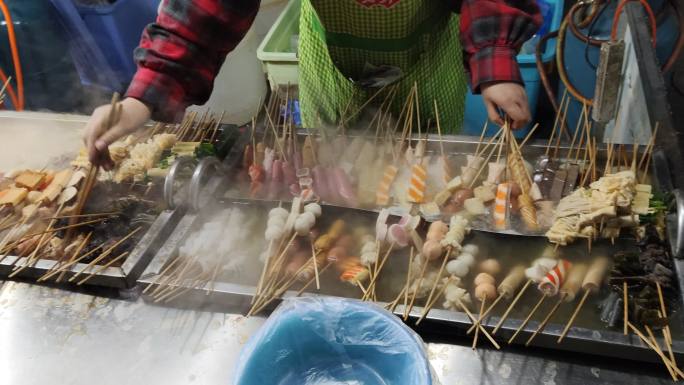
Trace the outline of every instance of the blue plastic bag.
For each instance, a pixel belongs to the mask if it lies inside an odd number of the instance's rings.
[[[433,374],[421,338],[393,315],[378,306],[357,300],[322,298],[300,298],[287,300],[275,311],[256,335],[252,337],[243,350],[238,363],[234,385],[439,385]]]

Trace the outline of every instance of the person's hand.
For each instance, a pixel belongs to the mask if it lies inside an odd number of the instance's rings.
[[[518,129],[524,127],[531,119],[528,100],[524,87],[518,83],[510,82],[494,82],[481,85],[481,93],[488,112],[489,119],[500,126],[504,124],[503,118],[499,112],[500,108],[512,121],[512,129]]]
[[[109,171],[114,165],[108,153],[108,146],[118,139],[135,131],[143,126],[149,119],[151,115],[150,108],[140,101],[133,98],[125,98],[120,104],[121,111],[117,121],[107,131],[105,125],[111,108],[110,104],[97,107],[88,121],[85,128],[83,139],[87,149],[90,162],[97,166],[101,166]]]

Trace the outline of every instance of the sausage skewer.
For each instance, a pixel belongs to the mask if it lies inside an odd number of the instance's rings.
[[[560,298],[541,323],[535,331],[526,342],[525,346],[529,346],[538,333],[542,332],[549,321],[563,302],[572,302],[575,298],[581,287],[581,283],[586,275],[587,267],[585,264],[576,264],[571,269],[566,280],[560,290]]]
[[[598,291],[604,278],[610,267],[610,259],[606,257],[600,257],[592,262],[582,283],[582,287],[584,293],[556,343],[560,343],[564,339],[589,295]]]

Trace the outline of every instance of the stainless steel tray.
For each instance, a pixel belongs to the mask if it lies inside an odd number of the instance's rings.
[[[561,345],[555,342],[564,326],[556,322],[565,322],[568,318],[557,316],[533,341],[532,346],[570,351],[580,353],[650,362],[656,362],[659,358],[634,335],[623,336],[621,332],[603,327],[588,328],[584,327],[573,327]],[[208,306],[223,308],[240,309],[246,313],[255,292],[261,266],[254,255],[249,266],[245,266],[240,274],[227,279],[223,277],[201,288],[181,285],[169,285],[180,295],[175,299],[167,303],[173,306],[204,308]],[[140,285],[145,288],[152,284],[152,289],[157,286],[157,279],[162,269],[178,256],[178,248],[192,231],[202,225],[207,217],[219,209],[238,206],[254,207],[245,201],[236,202],[227,200],[212,205],[201,213],[187,213],[161,248],[139,280]],[[463,337],[472,324],[466,314],[458,311],[451,311],[434,308],[417,328],[417,332],[428,332],[432,335]],[[521,323],[521,319],[511,317],[505,322],[495,337],[504,350],[507,341]],[[555,300],[546,302],[546,304],[517,338],[514,344],[524,344],[528,337],[539,326],[539,321]],[[309,288],[303,295],[311,296],[326,295],[349,296],[343,294],[338,287],[324,287],[336,277],[327,272],[324,279],[323,295],[316,293],[315,288]],[[673,325],[673,349],[678,358],[684,359],[684,335],[678,333]],[[412,310],[407,325],[412,326],[423,311],[423,307],[415,306]],[[498,316],[491,316],[484,323],[490,331],[498,321]],[[296,297],[298,286],[284,294],[283,298]],[[280,300],[275,300],[263,312],[268,313],[277,306]],[[528,302],[537,295],[531,289],[526,295]],[[404,311],[403,306],[399,305],[394,312],[400,317]],[[148,294],[142,294],[146,301],[154,303],[154,298]],[[500,315],[506,303],[498,307],[494,314]],[[493,237],[497,235],[483,233],[478,236]],[[369,213],[361,212],[357,215],[372,217]],[[501,242],[506,242],[509,236],[502,236]],[[357,294],[356,290],[347,290],[346,293]],[[585,305],[585,313],[589,308],[591,301]],[[677,266],[678,274],[682,271],[679,262]],[[674,317],[675,322],[679,321],[679,317]],[[484,340],[481,345],[489,345]],[[379,302],[383,307],[387,303]],[[575,301],[568,307],[574,307]]]

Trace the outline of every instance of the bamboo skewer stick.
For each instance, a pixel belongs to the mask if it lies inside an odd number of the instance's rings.
[[[408,285],[411,279],[412,273],[412,267],[414,259],[414,248],[412,247],[410,252],[408,270],[407,268],[407,273],[406,284],[405,284],[403,289],[404,299],[404,306],[405,308],[408,303]],[[400,295],[396,298],[400,298],[401,294],[400,292]],[[397,302],[399,301],[395,301],[395,305]]]
[[[94,253],[102,247],[102,244],[93,249],[87,253],[69,262],[50,273],[47,273],[38,280],[39,283],[46,280],[60,273],[60,277],[58,277],[57,282],[60,282],[62,277],[64,273],[66,273],[68,269]]]
[[[142,294],[145,294],[166,275],[166,273],[170,271],[178,262],[182,260],[182,258],[175,258],[156,276],[154,281],[149,283],[142,292]]]
[[[664,353],[660,347],[651,329],[648,325],[645,325],[645,329],[649,337],[653,347],[655,348],[656,352],[659,356],[664,357]],[[674,381],[677,381],[677,375],[672,367],[674,366],[672,362],[664,362],[666,368],[670,374]]]
[[[628,326],[641,340],[658,354],[663,362],[664,362],[666,366],[670,367],[676,374],[683,378],[684,378],[684,374],[678,367],[674,366],[670,361],[659,348],[650,341],[650,339],[646,338],[641,331],[629,322],[628,321]],[[674,377],[675,382],[677,377]]]
[[[138,227],[132,231],[128,234],[103,251],[101,255],[96,258],[92,261],[80,271],[73,276],[67,281],[72,282],[82,273],[91,268],[100,261],[107,257],[114,249],[137,233],[143,227]]]
[[[298,297],[314,282],[315,278],[311,278],[297,293],[295,296]],[[321,274],[321,275],[326,271],[328,267],[332,265],[333,264],[328,263],[320,269],[319,274]]]
[[[118,215],[122,213],[121,211],[111,211],[113,212],[94,213],[90,214],[68,215],[63,215],[59,216],[49,217],[46,219],[56,219],[77,218],[90,217],[109,216],[113,216]]]
[[[104,265],[101,266],[96,270],[92,272],[88,273],[88,275],[76,284],[80,286],[90,279],[94,276],[102,272],[108,268],[116,262],[126,257],[129,253],[129,251],[126,251],[114,258]]]
[[[443,294],[447,287],[452,281],[454,277],[449,277],[444,283],[441,288],[437,293],[435,297],[428,303],[426,305],[419,319],[417,320],[416,325],[419,325],[422,320],[427,316],[429,312],[437,301]]]
[[[252,297],[251,304],[254,304],[255,300],[260,294],[263,288],[264,281],[266,276],[266,272],[269,268],[269,265],[272,257],[270,252],[269,252],[264,262],[264,266],[261,273],[255,292],[254,296]],[[269,246],[267,250],[270,251],[272,247],[274,242],[271,240]]]
[[[7,232],[0,243],[0,249],[4,254],[0,259],[0,263],[4,261],[8,257],[9,251],[4,250],[6,247],[10,238],[13,237],[18,229],[25,225],[25,224],[29,218],[25,216],[20,223],[18,223]]]
[[[623,312],[624,310],[623,317],[623,321],[624,326],[623,329],[623,333],[625,336],[628,335],[628,325],[629,321],[628,312],[628,289],[627,282],[623,280]]]
[[[492,334],[495,335],[502,325],[507,318],[514,307],[518,302],[527,289],[532,283],[532,280],[528,280],[523,287],[518,293],[514,299],[506,310],[501,318],[493,330]]]
[[[576,307],[569,320],[563,330],[556,343],[561,343],[569,331],[586,300],[591,292],[590,290],[585,290],[583,295],[580,301]]]
[[[197,256],[191,258],[191,257],[180,256],[176,258],[181,261],[179,264],[170,269],[166,276],[163,277],[158,284],[150,294],[151,297],[156,301],[170,291],[175,290],[174,286],[179,285],[189,279],[186,275],[186,273],[190,267],[195,266],[198,260]]]
[[[510,344],[514,341],[517,336],[528,323],[533,315],[535,314],[538,309],[542,304],[547,297],[546,295],[542,295],[537,303],[513,335],[508,341],[508,344]]]
[[[28,239],[35,236],[48,234],[64,230],[72,229],[80,227],[85,225],[97,223],[102,222],[108,218],[100,218],[102,219],[97,219],[89,221],[81,222],[77,223],[73,225],[68,225],[55,228],[47,229],[43,231],[37,232],[22,236],[19,241]]]
[[[480,320],[482,319],[485,306],[486,302],[486,297],[482,297],[484,298],[481,298],[481,304],[478,319],[475,321],[473,326],[476,327],[472,345],[472,349],[475,350],[476,348],[479,335],[480,325]]]
[[[479,153],[479,151],[480,147],[484,140],[485,135],[488,128],[489,119],[486,119],[482,129],[480,137],[478,141],[478,144],[476,148],[475,154]]]
[[[425,303],[426,304],[425,309],[425,314],[429,313],[430,308],[429,305],[432,301],[433,296],[438,285],[442,275],[445,267],[452,253],[453,248],[449,247],[444,257],[436,278],[434,284],[433,284],[429,295]]]
[[[92,235],[92,232],[89,232],[79,244],[68,260],[61,259],[61,260],[56,262],[44,275],[46,275],[52,272],[59,267],[66,263],[72,262],[80,253],[87,243]]]
[[[540,324],[533,334],[529,337],[524,346],[529,346],[534,339],[538,334],[538,333],[542,332],[551,318],[555,313],[563,302],[566,296],[564,293],[559,299],[551,310]]]
[[[185,274],[190,266],[194,265],[198,259],[198,257],[191,258],[183,258],[183,263],[176,269],[174,269],[172,273],[170,273],[166,280],[160,283],[151,294],[151,295],[155,301],[158,301],[161,297],[166,295],[169,291],[173,291],[175,286],[186,280]]]
[[[375,284],[379,275],[380,272],[384,266],[387,260],[395,245],[394,243],[391,243],[390,246],[384,256],[378,268],[375,272],[373,278],[370,282],[368,286],[369,293],[375,290]],[[369,298],[368,296],[364,296],[362,300],[368,300]]]
[[[536,123],[520,144],[519,147],[522,149],[532,136],[540,125],[539,123]]]
[[[668,318],[661,286],[660,282],[656,281],[656,285],[660,306],[661,317],[665,319]],[[671,346],[672,342],[670,329],[668,324],[663,328],[666,335],[666,341],[667,345]]]
[[[316,253],[315,251],[313,241],[311,244],[311,249],[313,258],[314,276],[316,284],[316,289],[320,291],[320,284],[319,273],[318,264],[316,260]]]
[[[420,275],[416,286],[416,290],[413,292],[411,300],[408,306],[409,307],[405,307],[403,317],[404,321],[407,320],[413,307],[415,299],[416,299],[417,293],[424,279],[424,277],[429,261],[427,257],[423,255],[424,260]],[[410,290],[410,284],[407,284],[407,291]]]
[[[47,228],[47,231],[41,235],[37,245],[31,254],[24,263],[21,267],[15,266],[15,270],[7,277],[12,278],[17,275],[26,268],[35,264],[39,258],[38,253],[52,237],[46,237],[54,225],[58,221],[55,219],[51,219]],[[58,208],[56,212],[58,216],[63,208],[64,204],[63,202]],[[17,259],[15,263],[19,260]]]
[[[667,350],[668,350],[669,357],[672,363],[676,366],[677,366],[676,360],[672,349],[672,339],[671,335],[669,331],[669,325],[667,331],[665,328],[661,329]],[[659,312],[659,316],[663,318],[662,313]]]
[[[483,326],[478,324],[478,328],[485,336],[495,347],[497,350],[501,349],[499,345],[487,331],[482,327]],[[473,315],[468,309],[462,301],[458,300],[458,304],[467,315],[473,323],[473,325],[476,321],[475,317]]]
[[[503,298],[503,295],[499,295],[489,306],[485,311],[479,318],[477,321],[478,324],[482,322]],[[472,333],[475,328],[475,324],[469,328],[466,334],[468,334]]]

